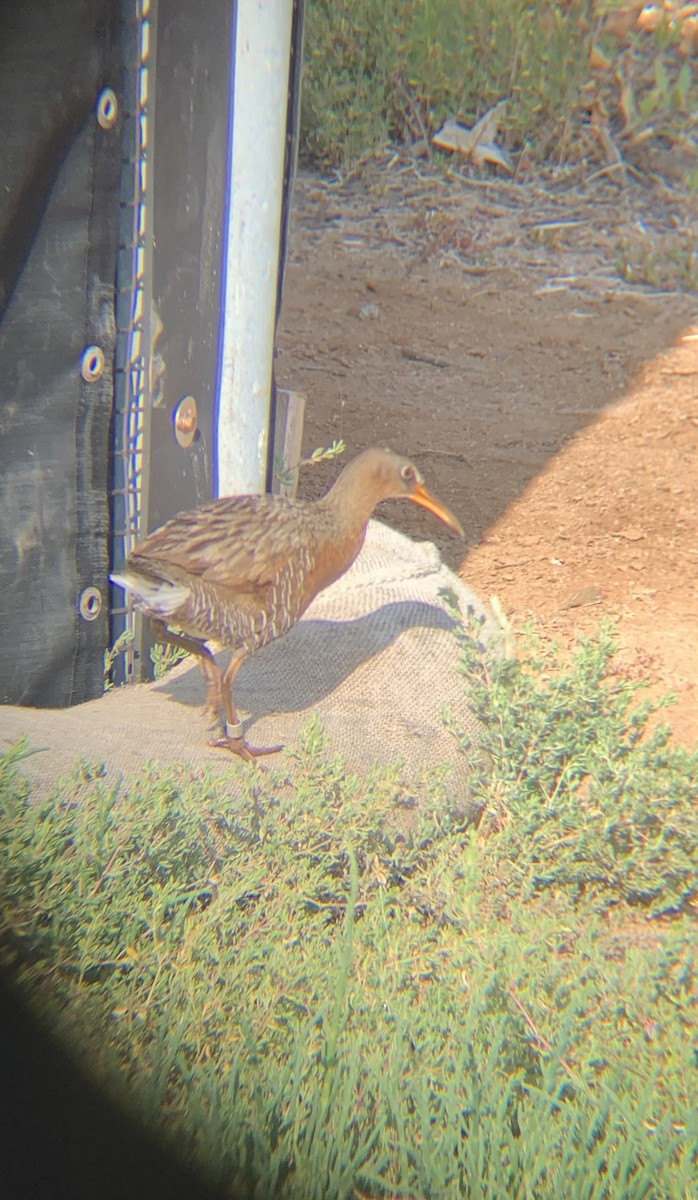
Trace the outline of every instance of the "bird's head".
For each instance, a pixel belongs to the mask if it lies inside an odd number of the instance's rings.
[[[461,524],[449,508],[438,499],[426,488],[422,474],[412,461],[387,449],[370,449],[363,452],[346,467],[337,483],[346,480],[347,489],[360,494],[373,507],[382,500],[406,498],[427,509],[439,518],[461,537],[465,536]]]

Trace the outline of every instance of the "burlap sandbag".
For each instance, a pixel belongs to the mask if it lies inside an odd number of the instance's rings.
[[[440,794],[457,813],[472,814],[469,779],[482,732],[468,704],[467,681],[459,670],[461,655],[445,590],[455,599],[463,616],[468,610],[485,620],[479,637],[486,640],[494,629],[481,601],[444,565],[432,543],[416,543],[379,522],[371,520],[363,550],[350,571],[316,599],[297,626],[286,637],[269,645],[244,664],[236,681],[235,700],[244,717],[247,740],[254,745],[296,746],[301,732],[315,713],[325,730],[329,749],[345,758],[349,769],[365,773],[373,764],[401,762],[400,780],[405,814],[426,800],[435,770],[441,780]],[[101,698],[66,710],[2,708],[2,742],[6,747],[24,733],[39,751],[22,764],[38,795],[45,795],[60,775],[70,771],[79,758],[105,765],[107,777],[132,779],[146,760],[165,763],[182,761],[209,765],[231,774],[231,755],[206,744],[209,734],[202,710],[204,684],[197,665],[188,658],[156,683],[111,690]],[[466,753],[443,719],[448,709],[475,749]],[[265,761],[277,766],[278,755]]]

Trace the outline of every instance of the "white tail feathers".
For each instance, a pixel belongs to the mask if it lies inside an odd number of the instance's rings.
[[[165,618],[171,616],[188,600],[190,593],[186,585],[174,584],[164,580],[155,580],[132,571],[127,570],[122,573],[111,574],[109,578],[116,585],[131,593],[137,607],[152,616]]]

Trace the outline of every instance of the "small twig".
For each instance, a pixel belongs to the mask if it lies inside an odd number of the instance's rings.
[[[395,81],[399,90],[401,91],[417,123],[425,144],[427,158],[430,166],[433,166],[433,156],[429,139],[429,135],[418,106],[415,102],[413,97],[409,89],[405,84],[401,76],[398,74]]]
[[[619,161],[611,163],[596,171],[586,178],[585,182],[588,184],[615,171],[621,171],[623,182],[623,187],[627,186],[627,174],[629,173],[639,179],[643,178],[642,172],[621,157]],[[621,153],[614,147],[619,155]]]
[[[522,147],[517,160],[512,178],[512,182],[517,182],[520,170],[528,152],[531,144],[531,140],[527,134],[524,139]]]
[[[451,248],[443,252],[443,257],[452,259],[457,262],[463,273],[473,276],[481,277],[490,273],[493,268],[475,265],[465,261],[461,255]]]
[[[447,173],[448,178],[455,179],[470,186],[487,190],[496,190],[502,187],[504,181],[499,180],[479,179],[465,175],[456,170],[449,170]]]
[[[560,229],[576,227],[591,224],[591,220],[577,219],[553,220],[548,220],[529,222],[522,220],[521,223],[522,228],[545,231],[554,231]]]
[[[324,461],[332,461],[346,451],[346,443],[341,439],[336,439],[329,448],[316,448],[309,457],[302,459],[292,467],[283,468],[283,463],[279,464],[278,473],[281,483],[287,483],[299,469],[305,466],[314,466]]]
[[[419,448],[419,457],[433,456],[452,459],[470,466],[473,461],[462,453],[431,448]]]
[[[329,374],[335,377],[339,377],[344,378],[350,373],[348,369],[339,369],[323,364],[316,364],[305,362],[301,362],[298,369],[305,371],[315,371]]]
[[[124,845],[126,839],[122,839],[118,844],[103,870],[100,876],[90,892],[88,897],[92,898],[98,893],[106,879],[111,868]]]
[[[346,444],[342,439],[333,441],[331,447],[325,448],[318,448],[313,451],[310,456],[302,460],[298,465],[301,466],[316,465],[323,461],[331,461],[342,454],[346,448]]]
[[[401,354],[407,361],[424,364],[439,369],[449,369],[455,365],[448,361],[434,358],[427,355],[423,355],[402,346]]]
[[[574,1082],[578,1083],[572,1066],[559,1054],[548,1040],[538,1029],[531,1015],[518,997],[513,987],[508,987],[507,992],[520,1012],[540,1047],[559,1061],[562,1067]]]

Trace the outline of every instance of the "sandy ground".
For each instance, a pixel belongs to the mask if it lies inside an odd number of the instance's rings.
[[[328,181],[301,174],[298,184],[276,367],[278,382],[307,394],[304,451],[344,438],[347,456],[302,472],[300,495],[313,496],[325,490],[349,455],[370,444],[387,444],[415,458],[432,488],[459,514],[466,531],[466,548],[427,514],[404,504],[385,505],[378,514],[414,537],[436,540],[446,560],[483,599],[496,594],[517,629],[530,620],[542,636],[571,646],[578,632],[595,630],[604,614],[618,622],[618,670],[677,696],[667,716],[677,739],[692,747],[698,741],[698,331],[695,294],[679,292],[669,262],[691,217],[689,202],[661,183],[615,185],[607,176],[562,172],[526,184],[488,179],[440,178],[396,159],[374,163],[352,179]],[[643,246],[666,248],[666,280],[628,283],[643,276]]]

